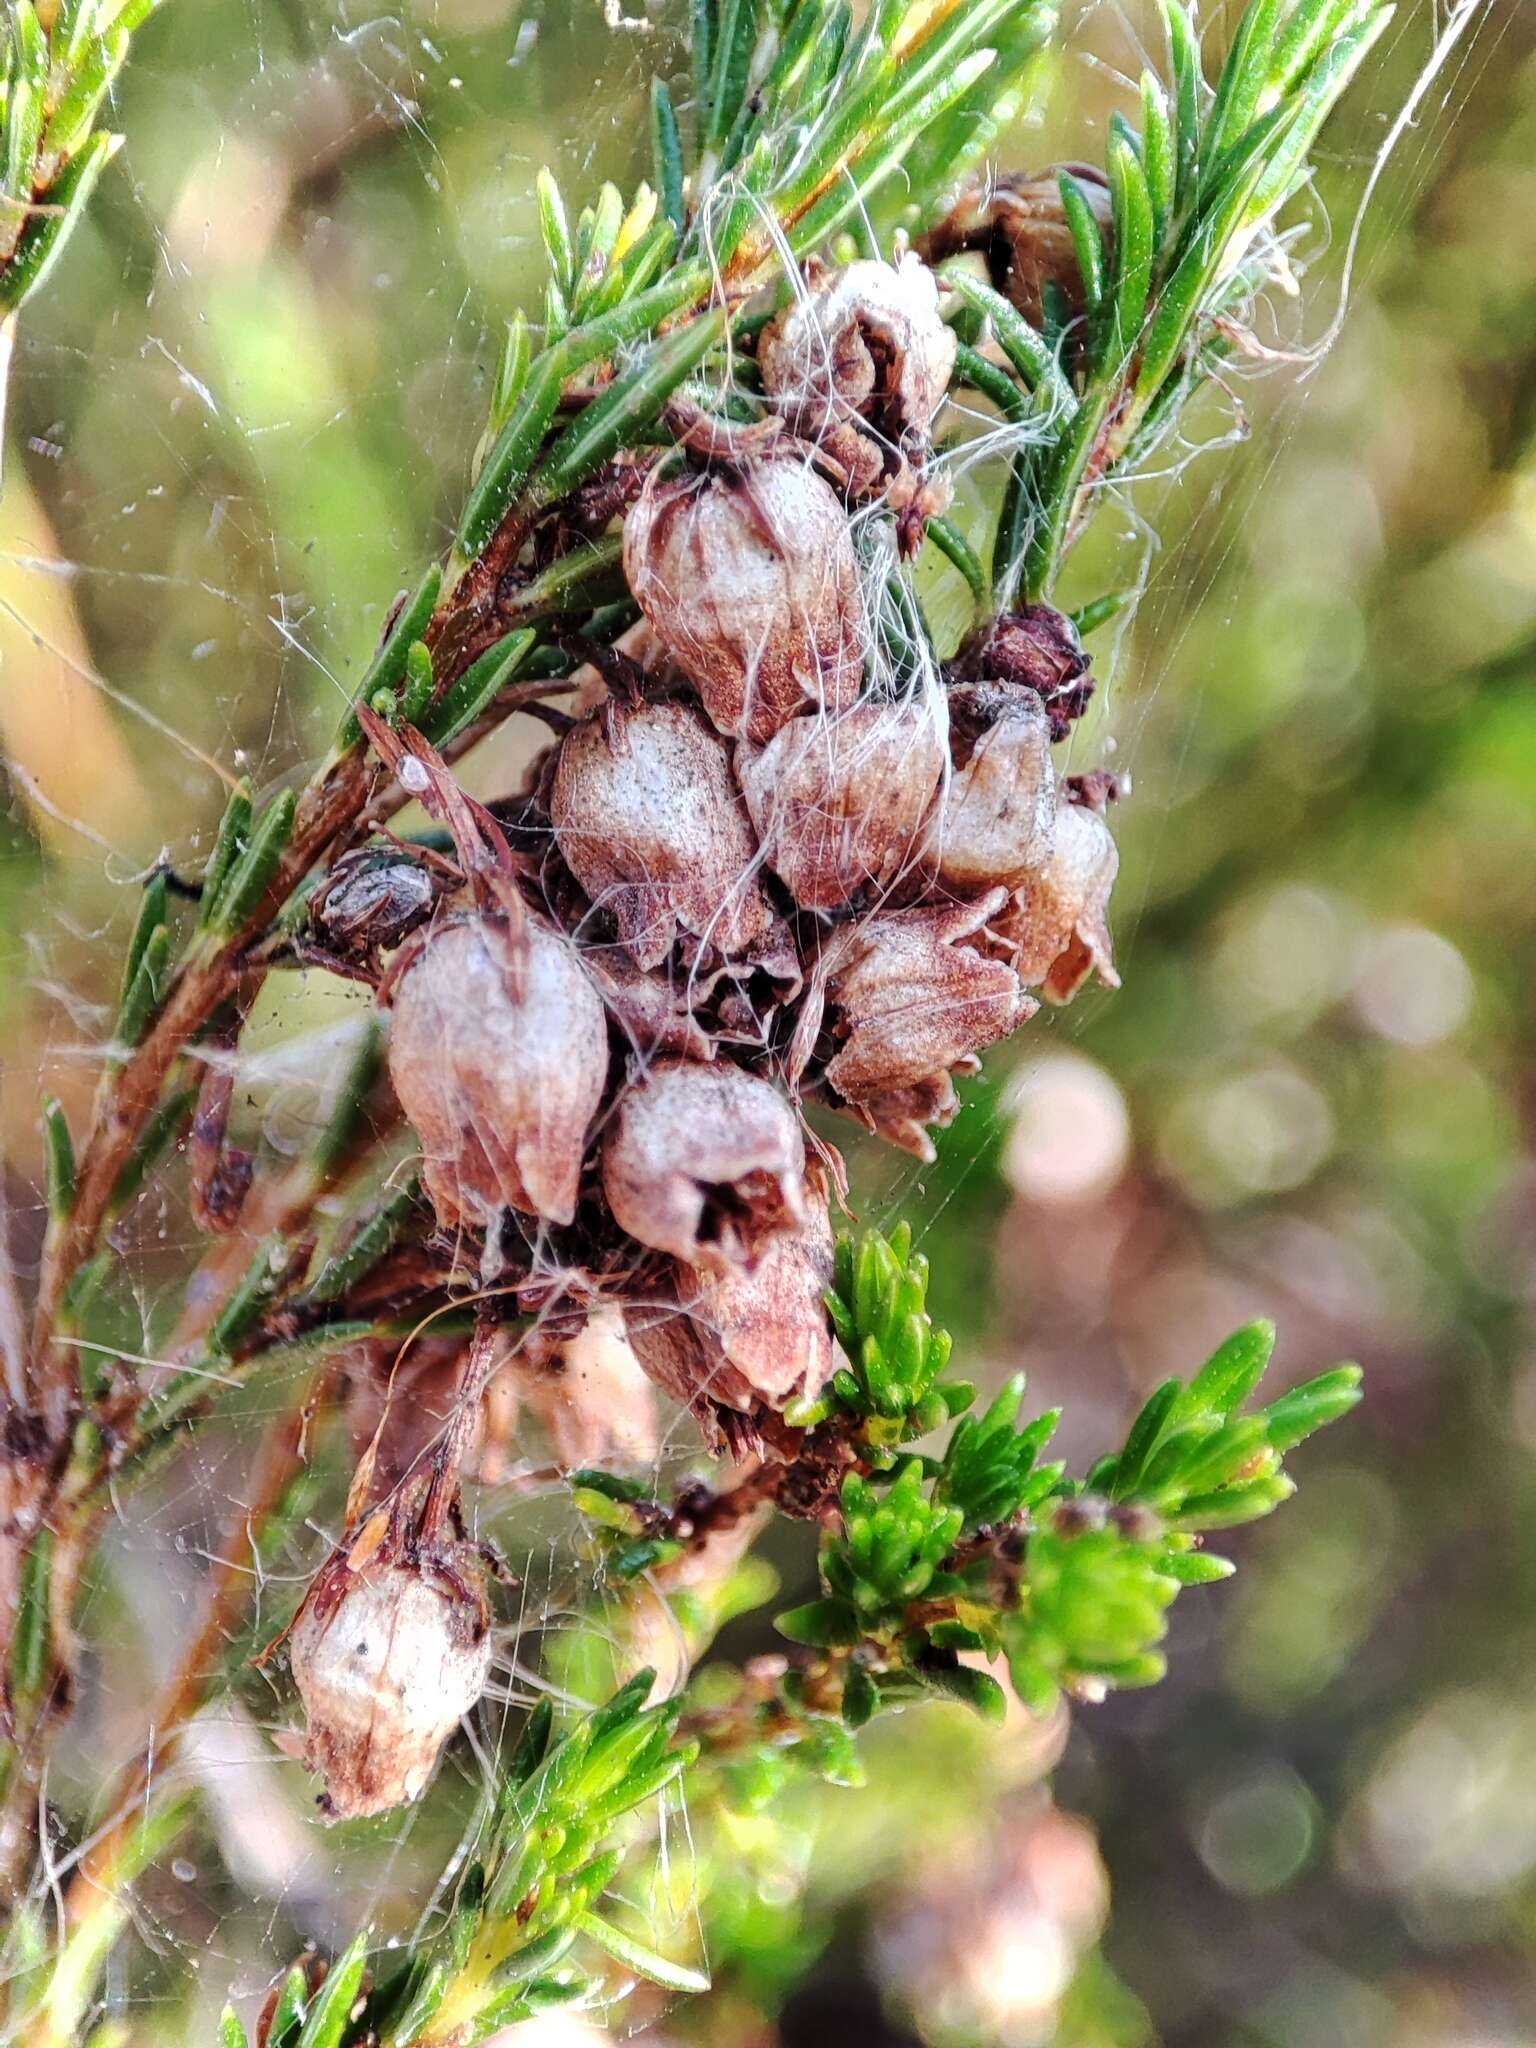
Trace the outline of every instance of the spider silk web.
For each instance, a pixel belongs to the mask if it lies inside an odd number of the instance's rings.
[[[138,891],[158,861],[198,874],[229,788],[243,774],[268,795],[322,753],[398,590],[448,546],[505,321],[520,306],[536,318],[544,280],[533,180],[548,162],[574,208],[611,176],[627,194],[643,175],[644,94],[652,72],[683,73],[679,21],[590,0],[431,0],[389,16],[326,0],[173,0],[133,51],[114,122],[129,138],[58,278],[25,320],[14,367],[0,549],[0,681],[4,1128],[18,1269],[25,1286],[42,1234],[35,1102],[48,1089],[82,1130]],[[370,1919],[388,1944],[433,1921],[479,1781],[539,1689],[579,1698],[590,1660],[559,1645],[591,1636],[591,1559],[538,1415],[525,1411],[473,1509],[521,1582],[502,1598],[497,1677],[426,1801],[359,1834],[314,1826],[311,1778],[271,1740],[296,1719],[285,1669],[246,1661],[279,1630],[340,1529],[349,1451],[345,1422],[312,1416],[312,1468],[259,1554],[240,1521],[264,1424],[291,1409],[296,1386],[280,1372],[257,1381],[119,1510],[85,1605],[82,1697],[47,1789],[58,1810],[40,1893],[46,1925],[93,1830],[92,1795],[144,1742],[146,1708],[196,1619],[212,1565],[233,1557],[251,1581],[227,1688],[151,1785],[186,1784],[205,1804],[172,1861],[134,1887],[104,1996],[137,2040],[207,2039],[227,1994],[250,2015],[278,1968],[307,1944],[333,1947]],[[1321,141],[1321,184],[1287,209],[1281,242],[1299,289],[1265,299],[1250,355],[1236,354],[1145,478],[1102,509],[1091,545],[1096,588],[1135,588],[1139,601],[1095,641],[1099,697],[1068,745],[1067,771],[1111,765],[1133,788],[1115,917],[1122,972],[1137,975],[1137,925],[1181,806],[1181,760],[1143,749],[1170,692],[1197,713],[1205,678],[1182,657],[1208,603],[1242,603],[1226,573],[1251,507],[1334,370],[1330,344],[1372,285],[1374,257],[1433,185],[1455,111],[1498,57],[1515,9],[1471,0],[1458,7],[1406,5]],[[911,1218],[921,1242],[981,1231],[1010,1114],[1006,1075],[1081,1038],[1113,998],[1100,991],[995,1050],[932,1168],[842,1133],[861,1219]],[[363,990],[320,974],[272,976],[246,1031],[237,1068],[236,1129],[270,1163],[297,1158],[324,1117],[371,1007]],[[1163,56],[1147,8],[1094,0],[1070,13],[1036,104],[998,152],[1010,166],[1100,156],[1108,115]],[[166,1304],[202,1246],[172,1175],[143,1194],[124,1229],[117,1354],[154,1385],[172,1329]],[[516,718],[465,763],[466,786],[485,797],[514,788],[545,735]],[[697,1455],[691,1426],[664,1407],[638,1468],[665,1486]],[[679,1947],[694,1919],[686,1813],[666,1818]],[[813,1583],[810,1538],[774,1547],[788,1597]],[[963,502],[996,487],[985,434],[960,464]],[[925,568],[918,579],[942,626],[957,591]]]

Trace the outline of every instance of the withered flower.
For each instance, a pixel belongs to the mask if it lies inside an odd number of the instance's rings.
[[[1069,318],[1083,314],[1085,293],[1074,241],[1062,202],[1059,177],[1064,170],[1076,180],[1107,242],[1112,232],[1113,204],[1104,171],[1087,164],[1074,162],[1035,173],[990,176],[970,189],[941,224],[927,237],[924,246],[932,261],[962,250],[985,250],[993,282],[1036,328],[1044,326],[1047,287],[1054,286],[1061,295]]]
[[[728,748],[697,710],[687,704],[663,702],[629,709],[612,708],[575,726],[561,741],[548,782],[548,813],[563,858],[594,903],[614,916],[621,941],[639,967],[659,966],[682,930],[707,941],[726,957],[738,955],[768,930],[772,913],[755,873],[757,849],[743,801],[733,778]]]
[[[1111,988],[1119,987],[1106,911],[1118,867],[1118,852],[1106,822],[1095,808],[1064,795],[1058,802],[1054,851],[1042,869],[1023,880],[1007,908],[990,922],[994,935],[1008,948],[1021,981],[1039,987],[1052,1004],[1068,1003],[1093,971]]]
[[[955,687],[949,698],[953,771],[945,797],[939,839],[939,871],[942,882],[962,892],[1014,887],[1048,860],[1055,839],[1056,781],[1050,753],[1051,727],[1040,697],[1032,690],[995,681]]]
[[[517,932],[493,916],[458,919],[433,931],[396,986],[389,1052],[390,1073],[400,1105],[422,1142],[424,1181],[445,1225],[489,1226],[507,1206],[563,1224],[574,1216],[579,1175],[588,1133],[607,1082],[608,1046],[603,1005],[570,943],[530,914]]]
[[[1095,688],[1089,659],[1073,621],[1049,605],[1033,604],[999,615],[958,665],[974,680],[996,679],[1030,688],[1042,698],[1050,720],[1052,740],[1061,741],[1087,709]]]
[[[901,702],[864,701],[837,717],[809,715],[790,721],[762,750],[738,749],[737,766],[749,811],[767,860],[805,910],[837,910],[868,888],[886,889],[920,862],[927,847],[945,755],[945,712],[942,698]]]
[[[631,590],[667,652],[693,681],[713,725],[727,735],[765,743],[785,721],[810,704],[841,710],[857,696],[862,680],[862,612],[855,555],[844,510],[830,487],[798,459],[779,457],[651,483],[624,520],[624,566]]]
[[[543,1426],[558,1464],[568,1470],[597,1465],[631,1467],[652,1462],[660,1445],[654,1388],[643,1373],[624,1332],[622,1318],[616,1308],[592,1312],[573,1335],[548,1337],[536,1330],[515,1354],[493,1389],[509,1393],[513,1409],[525,1405]]]
[[[723,1271],[751,1260],[772,1235],[801,1223],[806,1212],[804,1143],[797,1114],[787,1098],[768,1081],[730,1065],[667,1060],[644,1074],[620,1097],[602,1153],[603,1187],[615,1221],[639,1242],[691,1264]]]
[[[658,1385],[707,1419],[718,1406],[748,1414],[761,1407],[780,1411],[792,1398],[817,1394],[841,1360],[824,1303],[833,1276],[833,1240],[825,1193],[814,1183],[807,1184],[805,1218],[796,1230],[770,1238],[753,1265],[720,1271],[674,1263],[670,1283],[644,1301],[625,1305],[626,1330],[642,1367]]]
[[[1007,900],[1006,891],[997,888],[973,903],[917,908],[868,917],[848,938],[845,951],[826,980],[833,1032],[844,1041],[826,1065],[826,1081],[844,1102],[859,1107],[930,1082],[1008,1034],[1037,1008],[1010,967],[967,944]]]
[[[288,1637],[290,1664],[307,1718],[306,1763],[325,1777],[322,1812],[335,1819],[377,1814],[417,1799],[428,1781],[443,1744],[483,1693],[493,1650],[484,1570],[474,1545],[446,1536],[413,1544],[402,1541],[399,1519],[381,1506],[343,1548],[338,1548],[313,1580]]]
[[[947,1128],[958,1114],[959,1100],[950,1071],[943,1071],[909,1085],[885,1091],[859,1102],[855,1109],[858,1120],[879,1137],[930,1164],[937,1155],[928,1131]],[[973,1070],[979,1064],[972,1058],[956,1063],[960,1071]]]
[[[858,260],[806,289],[763,330],[757,360],[769,398],[798,434],[819,442],[847,473],[850,492],[860,496],[884,488],[891,477],[903,473],[905,456],[921,461],[934,417],[945,397],[956,356],[957,338],[940,316],[937,282],[919,257],[906,252],[895,266],[879,260]]]

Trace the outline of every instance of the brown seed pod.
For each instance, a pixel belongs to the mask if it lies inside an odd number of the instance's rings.
[[[1006,892],[997,888],[974,903],[921,908],[871,916],[849,936],[844,954],[826,980],[833,1031],[845,1041],[826,1065],[826,1081],[844,1102],[859,1107],[932,1082],[1013,1030],[1037,1008],[1008,964],[980,953],[967,943],[1007,901]]]
[[[1034,691],[996,682],[962,685],[950,692],[951,742],[954,770],[945,796],[938,855],[940,880],[961,893],[1014,887],[1048,860],[1055,838],[1056,780],[1050,752],[1051,728],[1044,706]]]
[[[708,942],[727,958],[737,955],[768,931],[773,915],[755,874],[756,845],[743,801],[733,778],[728,748],[697,710],[684,703],[656,703],[628,710],[613,708],[572,728],[559,745],[548,784],[549,814],[561,855],[595,904],[614,916],[621,942],[642,969],[660,965],[682,930]]]
[[[643,1075],[620,1097],[602,1155],[603,1186],[613,1217],[635,1240],[690,1264],[724,1272],[755,1257],[772,1235],[802,1223],[806,1212],[804,1143],[796,1110],[770,1082],[732,1066],[668,1060]]]
[[[589,1130],[607,1083],[608,1041],[603,1007],[570,942],[530,915],[516,934],[497,917],[461,918],[434,930],[395,988],[388,1066],[397,1096],[423,1147],[423,1177],[440,1218],[448,1226],[490,1226],[506,1206],[565,1224],[574,1216],[580,1170]]]
[[[933,261],[962,250],[984,249],[994,283],[1036,328],[1044,325],[1046,288],[1053,285],[1063,296],[1069,316],[1082,315],[1086,297],[1076,249],[1062,202],[1059,179],[1062,170],[1076,179],[1108,244],[1112,229],[1113,203],[1104,171],[1088,164],[1073,162],[1037,173],[990,176],[970,189],[946,218],[924,241],[925,251]]]
[[[1025,879],[1004,911],[990,922],[994,935],[1009,951],[1019,977],[1028,986],[1040,986],[1046,999],[1056,1005],[1068,1002],[1094,970],[1109,987],[1119,987],[1106,911],[1118,868],[1118,852],[1106,822],[1094,808],[1063,796],[1058,802],[1054,853],[1039,871]]]
[[[837,910],[869,889],[886,890],[921,862],[928,845],[945,758],[946,715],[942,697],[902,702],[865,701],[836,717],[808,715],[789,721],[763,749],[737,748],[737,768],[749,811],[767,860],[805,910]]]
[[[957,665],[973,680],[995,679],[1026,686],[1038,693],[1045,703],[1053,740],[1062,741],[1087,708],[1095,689],[1089,658],[1073,620],[1048,605],[1036,604],[1000,614]]]
[[[825,1193],[814,1183],[807,1185],[805,1221],[794,1232],[770,1238],[754,1264],[719,1272],[673,1263],[670,1282],[643,1302],[625,1304],[626,1330],[642,1367],[658,1385],[708,1419],[718,1407],[749,1414],[761,1407],[781,1411],[789,1400],[818,1393],[842,1359],[823,1300],[833,1276],[833,1240]]]
[[[853,495],[867,495],[904,470],[906,456],[921,461],[934,417],[945,397],[956,358],[957,338],[940,316],[937,282],[920,258],[907,252],[896,264],[860,259],[812,285],[762,330],[757,361],[770,399],[799,435],[819,442],[846,470]]]
[[[307,1718],[306,1763],[326,1780],[320,1809],[333,1820],[376,1814],[415,1800],[423,1790],[446,1740],[479,1698],[488,1677],[492,1646],[484,1570],[473,1544],[444,1538],[411,1547],[400,1540],[400,1525],[388,1508],[379,1508],[316,1574],[288,1637],[290,1664]]]
[[[786,720],[810,704],[839,710],[854,700],[862,683],[862,611],[855,556],[843,508],[829,486],[797,459],[779,458],[652,483],[624,521],[624,564],[633,594],[666,650],[694,682],[713,725],[724,734],[765,742]]]

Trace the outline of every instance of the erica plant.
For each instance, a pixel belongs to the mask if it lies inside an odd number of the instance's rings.
[[[907,1231],[856,1233],[837,1133],[853,1123],[924,1159],[982,1052],[1097,977],[1113,988],[1114,775],[1061,760],[1093,692],[1092,637],[1121,607],[1115,592],[1058,608],[1058,577],[1078,534],[1176,432],[1186,401],[1247,338],[1256,302],[1287,269],[1275,222],[1307,179],[1312,140],[1388,17],[1368,0],[1253,0],[1212,84],[1182,0],[1163,0],[1167,66],[1110,125],[1105,162],[1000,174],[984,161],[1026,99],[1032,58],[1056,26],[1047,0],[695,0],[687,89],[652,88],[653,175],[629,197],[608,184],[575,213],[547,173],[537,189],[549,273],[543,305],[509,329],[467,497],[448,556],[411,576],[323,759],[290,787],[235,790],[203,872],[146,884],[88,1126],[46,1103],[50,1221],[29,1332],[8,1354],[0,1504],[5,1697],[0,1848],[15,1904],[2,1989],[7,2038],[38,2045],[87,2039],[137,1882],[196,1818],[168,1767],[194,1714],[257,1655],[290,1713],[288,1770],[311,1770],[321,1820],[359,1823],[417,1801],[529,1613],[497,1549],[508,1401],[541,1418],[582,1528],[604,1657],[545,1666],[520,1731],[483,1733],[484,1793],[410,1940],[385,1952],[367,1928],[331,1962],[307,1952],[221,2038],[273,2048],[460,2048],[554,2005],[607,2006],[636,1981],[701,1989],[709,1958],[663,1951],[645,1910],[661,1812],[690,1786],[696,1818],[763,1807],[795,1773],[855,1779],[858,1730],[876,1714],[936,1694],[994,1718],[1157,1679],[1169,1602],[1232,1568],[1205,1540],[1286,1500],[1285,1454],[1358,1397],[1353,1367],[1253,1407],[1273,1335],[1245,1329],[1187,1382],[1168,1381],[1086,1475],[1065,1470],[1019,1379],[980,1403],[926,1314],[927,1270]],[[144,1756],[86,1814],[49,1806],[48,1747],[72,1700],[78,1593],[111,1513],[249,1387],[267,1390],[250,1543],[316,1516],[338,1534],[275,1641],[250,1638],[244,1570],[211,1573],[204,1620],[144,1716]],[[0,305],[23,303],[114,145],[90,121],[145,7],[85,1],[50,16],[16,0],[6,78]],[[240,1036],[265,980],[303,968],[363,984],[373,1008],[350,1071],[302,1157],[237,1143],[231,1121]],[[742,1560],[775,1513],[819,1526],[821,1595],[776,1617],[787,1653],[691,1688],[688,1668],[754,1583]],[[122,1235],[147,1183],[180,1183],[206,1249],[141,1346],[123,1342]],[[512,716],[541,720],[547,742],[521,786],[475,800],[455,764]],[[693,1419],[701,1451],[675,1487],[634,1476],[653,1387]],[[968,608],[964,631],[939,633],[919,594],[943,575]],[[170,2039],[184,1983],[143,2038]]]

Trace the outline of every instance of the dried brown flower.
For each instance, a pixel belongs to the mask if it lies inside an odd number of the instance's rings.
[[[856,697],[862,682],[861,606],[855,557],[844,510],[829,486],[797,459],[778,458],[651,483],[625,519],[624,566],[634,595],[668,653],[695,683],[710,719],[722,734],[765,742],[789,718],[809,704],[841,710]]]
[[[946,792],[939,841],[939,874],[944,883],[961,892],[1013,887],[1048,860],[1055,839],[1056,781],[1050,753],[1050,721],[1035,691],[995,681],[957,686],[950,694],[951,742],[954,770]]]
[[[1063,796],[1058,802],[1054,852],[1044,866],[1021,884],[1007,908],[991,921],[993,933],[1007,948],[1023,983],[1040,987],[1048,1002],[1067,1003],[1094,970],[1109,987],[1119,987],[1106,913],[1118,866],[1118,852],[1107,825],[1096,809]]]
[[[495,917],[460,918],[433,931],[396,986],[389,1052],[389,1070],[402,1109],[422,1140],[424,1180],[445,1225],[488,1226],[508,1206],[564,1224],[572,1219],[587,1135],[607,1082],[608,1044],[603,1005],[569,941],[531,914],[517,933]]]
[[[1035,173],[992,176],[972,187],[927,239],[924,246],[932,261],[967,248],[985,250],[994,283],[1036,328],[1044,325],[1046,288],[1053,285],[1063,296],[1069,317],[1082,314],[1086,301],[1075,246],[1061,199],[1059,176],[1063,170],[1076,179],[1107,241],[1112,231],[1113,206],[1104,171],[1076,161]]]
[[[796,1110],[772,1083],[730,1065],[667,1061],[645,1073],[620,1097],[602,1155],[603,1186],[614,1218],[635,1240],[691,1264],[724,1272],[753,1258],[772,1235],[802,1223],[806,1212],[804,1143]]]
[[[1069,734],[1073,722],[1085,713],[1095,688],[1089,659],[1073,621],[1049,605],[1032,604],[993,619],[984,637],[968,652],[960,665],[972,680],[996,679],[1029,687],[1042,697],[1051,723],[1051,737],[1059,742]]]
[[[904,477],[907,457],[921,462],[933,420],[944,399],[956,357],[956,337],[940,316],[937,282],[921,259],[908,252],[895,264],[862,259],[810,286],[764,329],[757,358],[767,393],[798,434],[819,442],[847,473],[850,491],[861,496],[885,487],[890,477]]]
[[[626,1329],[641,1365],[657,1384],[707,1419],[720,1407],[750,1414],[760,1406],[780,1411],[790,1399],[819,1392],[841,1359],[823,1300],[833,1278],[833,1240],[825,1193],[813,1184],[807,1186],[805,1220],[794,1232],[769,1239],[754,1265],[719,1272],[674,1263],[669,1283],[644,1301],[625,1305]]]
[[[857,1107],[890,1099],[895,1092],[925,1086],[1010,1032],[1037,1008],[1010,967],[966,944],[1007,901],[1006,891],[997,888],[974,903],[921,908],[871,916],[845,940],[845,950],[827,979],[827,995],[834,1033],[844,1041],[826,1066],[826,1081],[843,1101]]]
[[[626,710],[614,707],[575,726],[561,741],[548,782],[549,815],[562,856],[595,904],[613,915],[622,943],[640,967],[660,965],[682,930],[708,942],[726,957],[737,955],[768,931],[773,915],[754,872],[757,846],[732,771],[728,748],[697,710],[688,704],[663,702]]]
[[[483,1693],[493,1650],[484,1570],[474,1545],[447,1537],[405,1545],[392,1510],[381,1506],[327,1562],[311,1584],[288,1638],[290,1663],[309,1726],[304,1760],[326,1780],[321,1810],[335,1819],[376,1814],[417,1799],[428,1781],[443,1744]]]
[[[809,715],[790,721],[763,749],[738,748],[737,765],[749,810],[766,858],[804,909],[839,910],[868,888],[886,889],[919,863],[926,852],[944,760],[944,701],[934,698],[899,703],[867,701],[836,717]]]

